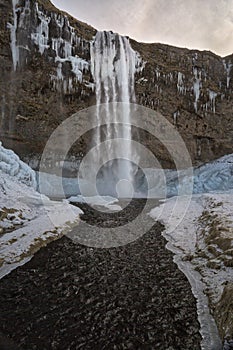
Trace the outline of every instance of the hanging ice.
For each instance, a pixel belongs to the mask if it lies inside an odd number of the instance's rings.
[[[231,69],[233,65],[231,62],[227,62],[224,60],[223,59],[223,63],[227,76],[227,88],[229,88],[230,80],[230,75]]]
[[[213,92],[215,91],[209,90],[209,96],[210,102],[211,112],[212,110],[214,114],[216,110],[215,104],[215,100],[217,96],[217,93]]]
[[[40,54],[43,54],[45,49],[48,48],[49,48],[48,42],[49,38],[49,27],[50,17],[47,17],[43,12],[39,10],[38,5],[38,3],[36,3],[36,11],[40,22],[37,28],[36,32],[31,34],[31,37],[35,44],[38,45]]]
[[[194,75],[194,83],[193,87],[195,99],[194,106],[196,114],[197,113],[198,107],[198,105],[197,104],[200,96],[201,80],[201,72],[198,72],[198,69],[195,67],[193,71]]]
[[[9,23],[8,24],[8,28],[10,29],[11,35],[11,48],[13,65],[14,71],[16,71],[19,60],[19,49],[17,43],[16,35],[17,25],[17,12],[16,7],[18,4],[18,0],[12,0],[13,14],[13,24]]]
[[[13,23],[8,23],[8,27],[11,35],[11,46],[13,66],[15,72],[18,66],[27,62],[27,55],[23,54],[22,49],[29,51],[34,44],[42,56],[45,54],[47,49],[52,49],[55,53],[54,61],[57,62],[57,74],[50,77],[55,90],[63,89],[66,93],[73,91],[74,87],[77,82],[83,83],[83,74],[90,69],[89,63],[75,54],[78,48],[83,52],[85,47],[90,44],[77,36],[75,29],[70,24],[68,18],[64,15],[59,15],[53,12],[49,14],[43,10],[43,6],[39,6],[37,2],[32,3],[30,0],[21,1],[17,0],[12,0]],[[70,61],[73,78],[63,76],[63,63]],[[50,31],[51,21],[57,30],[56,37],[52,37]],[[23,44],[22,41],[22,32],[23,34]],[[88,84],[87,87],[92,88]]]
[[[180,72],[178,72],[178,78],[177,87],[178,93],[184,95],[182,94],[186,94],[186,89],[184,83],[185,75]]]

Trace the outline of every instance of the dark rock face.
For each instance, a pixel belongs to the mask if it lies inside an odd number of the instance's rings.
[[[0,136],[5,145],[17,150],[20,155],[40,154],[50,134],[62,121],[74,113],[95,103],[95,93],[90,68],[90,42],[97,31],[92,28],[59,11],[47,0],[39,0],[37,6],[35,1],[19,0],[12,3],[8,1],[0,1],[1,20],[0,27],[0,73],[2,78],[0,82],[1,103]],[[233,55],[224,59],[210,52],[182,49],[160,44],[142,44],[131,40],[132,48],[139,52],[145,64],[144,70],[135,77],[136,99],[138,103],[161,112],[180,132],[186,143],[194,163],[204,162],[232,152],[233,129],[232,124],[232,112],[233,66]],[[153,138],[140,131],[141,141],[149,147],[167,167],[172,165],[169,157]],[[86,138],[78,143],[75,152],[80,151],[84,152],[90,139]]]
[[[233,134],[232,123],[232,89],[233,85],[232,78],[231,62],[233,59],[233,55],[224,59],[210,52],[184,49],[158,44],[141,44],[133,42],[133,47],[140,52],[144,60],[148,62],[145,67],[143,74],[144,79],[138,80],[136,85],[137,97],[139,103],[159,111],[175,126],[182,136],[189,150],[194,162],[207,161],[232,152],[232,138]]]
[[[66,118],[75,112],[88,106],[91,102],[91,98],[94,94],[91,87],[86,86],[91,78],[88,66],[90,58],[89,41],[95,35],[95,30],[88,26],[73,19],[58,11],[49,1],[39,1],[37,6],[36,1],[19,0],[14,7],[10,1],[1,6],[1,18],[5,19],[1,23],[0,34],[1,50],[0,54],[1,76],[0,88],[1,96],[1,119],[0,123],[1,137],[5,144],[17,150],[23,156],[29,154],[40,154],[51,132]]]

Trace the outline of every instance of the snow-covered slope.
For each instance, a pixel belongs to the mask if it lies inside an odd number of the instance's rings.
[[[173,197],[163,202],[160,206],[153,209],[150,214],[154,219],[162,222],[165,226],[164,235],[168,242],[168,248],[175,253],[175,260],[180,268],[188,277],[198,301],[198,309],[199,319],[202,326],[204,349],[211,349],[207,346],[216,346],[219,342],[217,334],[212,317],[209,312],[208,303],[217,323],[221,337],[232,335],[233,331],[232,311],[228,305],[232,305],[233,297],[228,302],[224,296],[233,285],[233,191],[229,191],[214,193],[198,194],[193,196],[185,215],[182,215],[183,209],[182,198],[177,202],[177,197]],[[180,205],[180,209],[173,210],[176,202]],[[220,162],[214,164],[215,169],[219,168]],[[224,165],[227,159],[232,159],[232,157],[224,157]],[[204,168],[208,171],[208,165]],[[184,218],[180,221],[180,215]],[[183,201],[186,200],[184,196]]]
[[[26,258],[31,257],[41,246],[45,245],[50,241],[58,238],[79,221],[80,209],[71,205],[67,201],[59,202],[55,202],[35,191],[36,184],[34,171],[32,170],[15,155],[13,151],[7,150],[0,146],[0,247],[0,277],[22,262]]]

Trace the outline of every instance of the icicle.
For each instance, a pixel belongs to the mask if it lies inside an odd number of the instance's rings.
[[[224,69],[225,69],[227,76],[227,88],[229,88],[230,80],[231,78],[230,77],[231,69],[233,65],[231,62],[226,62],[224,59],[223,61]]]
[[[59,62],[57,68],[57,76],[58,80],[63,80],[62,68],[62,64],[63,63]]]
[[[217,93],[213,92],[215,91],[209,90],[209,96],[211,108],[211,112],[212,110],[214,114],[216,110],[215,105],[215,98],[217,97]]]
[[[177,111],[173,113],[173,117],[174,125],[177,125],[177,120],[180,115],[180,113],[178,109]]]
[[[185,75],[180,72],[178,72],[178,78],[177,87],[178,93],[184,95],[186,93],[186,89],[184,83]]]
[[[160,72],[158,66],[155,70],[157,81],[159,80],[160,76]]]
[[[202,153],[201,140],[198,140],[197,138],[197,156],[200,157]]]
[[[38,3],[36,3],[36,9],[37,15],[40,21],[40,22],[36,30],[36,32],[31,34],[31,38],[34,42],[39,47],[39,51],[42,55],[47,47],[48,49],[49,47],[48,43],[49,35],[49,25],[51,18],[46,16],[43,12],[39,10],[38,5]]]
[[[13,24],[9,23],[8,24],[8,28],[10,29],[11,33],[11,49],[12,55],[13,67],[14,71],[16,71],[18,63],[19,63],[19,49],[17,43],[16,35],[17,29],[17,11],[16,6],[18,5],[18,1],[20,0],[12,0],[13,18]]]
[[[201,72],[198,72],[198,69],[195,67],[193,71],[194,75],[194,82],[193,87],[195,99],[194,106],[196,114],[197,113],[198,107],[198,105],[197,104],[200,96],[201,80]]]
[[[30,9],[30,0],[26,0],[25,3],[25,5],[22,12],[20,13],[19,24],[19,28],[25,28],[25,22],[27,21],[27,17],[31,16],[30,15],[31,10]]]

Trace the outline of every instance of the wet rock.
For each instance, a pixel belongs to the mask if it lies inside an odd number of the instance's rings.
[[[29,263],[17,269],[0,281],[0,328],[3,333],[11,338],[25,349],[138,349],[171,349],[196,350],[200,349],[200,337],[196,311],[196,303],[187,280],[174,263],[172,255],[165,247],[166,242],[161,234],[162,226],[156,223],[150,231],[134,242],[122,247],[107,249],[91,248],[77,244],[65,237],[40,250]],[[143,206],[142,200],[132,202],[130,209],[124,211],[128,221],[130,218],[130,211],[133,219],[135,211],[139,211]],[[108,219],[105,215],[98,218],[96,214],[93,218],[93,225],[91,229],[95,230],[94,222]],[[124,224],[125,217],[121,213],[121,219]],[[119,215],[114,219],[119,222]]]

